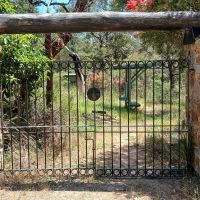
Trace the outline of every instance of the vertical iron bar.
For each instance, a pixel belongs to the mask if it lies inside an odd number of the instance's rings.
[[[178,133],[178,168],[180,171],[180,156],[181,158],[180,153],[180,142],[181,136],[180,138],[181,130],[181,74],[180,67],[180,63],[178,63],[178,72],[179,76],[178,74],[179,78],[178,78],[179,80],[178,85],[179,89],[178,94],[179,94],[178,99],[179,97],[178,102],[178,108],[179,106],[178,113],[178,126],[179,124]]]
[[[94,176],[96,173],[96,103],[95,100],[93,105],[94,113],[94,133],[93,148],[93,162]],[[96,70],[96,63],[93,64],[93,87],[95,87],[95,83],[94,82],[95,82]]]
[[[42,93],[43,103],[42,101],[43,105],[43,124],[44,128],[43,126],[44,141],[44,158],[45,170],[47,167],[47,156],[46,141],[46,130],[45,132],[46,128],[45,130],[46,120],[46,111],[45,107],[46,109],[45,94],[45,78],[44,69],[42,72],[42,84],[43,92],[42,90],[43,95]]]
[[[138,149],[139,144],[138,143],[138,109],[136,106],[136,168],[138,172],[138,166],[139,168],[138,163],[139,165],[138,161],[138,157],[139,159],[138,154],[139,154]],[[136,63],[136,80],[135,78],[136,82],[136,103],[138,103],[138,67],[139,63],[140,62]]]
[[[11,81],[9,77],[9,114],[10,122],[10,126],[12,126],[12,112],[11,97]],[[10,143],[11,149],[10,147],[11,151],[10,154],[11,152],[11,166],[13,171],[13,164],[14,166],[13,159],[13,146],[12,133],[12,129],[10,129],[10,135],[11,139]],[[9,70],[11,70],[10,67]],[[10,72],[11,74],[11,71]]]
[[[68,140],[69,144],[69,161],[70,175],[71,173],[72,164],[71,161],[72,161],[71,156],[71,118],[70,107],[71,109],[70,96],[71,96],[70,93],[70,82],[69,78],[70,70],[70,63],[68,62],[67,72],[68,76],[67,75],[68,79],[68,125],[69,139],[68,137],[69,141]]]
[[[62,115],[63,115],[62,112],[62,83],[61,79],[62,81],[61,77],[62,67],[62,63],[60,62],[58,63],[59,77],[59,97],[60,111],[59,109],[60,115],[60,137],[61,141],[60,139],[61,146],[60,144],[61,158],[61,167],[63,170],[63,128],[62,126],[63,124],[62,120],[63,122]]]
[[[104,120],[105,120],[104,116],[105,106],[104,108],[105,102],[105,100],[104,91],[105,93],[104,88],[105,90],[104,85],[104,69],[102,69],[102,92],[103,106],[103,162],[104,174],[105,176],[105,125]]]
[[[187,166],[186,168],[187,172],[187,176],[190,172],[191,173],[192,168],[191,164],[192,165],[191,155],[188,154],[190,154],[190,150],[192,150],[189,148],[193,148],[191,142],[192,142],[191,139],[192,135],[189,134],[191,134],[190,119],[190,65],[188,60],[187,63],[187,68],[186,72],[187,80],[187,108],[186,115],[187,121],[186,125],[187,123],[187,145],[186,150],[187,148],[186,152],[187,150],[186,154],[187,156],[186,160],[187,158]]]
[[[155,156],[154,158],[155,154],[155,145],[154,147],[155,143],[155,132],[154,134],[155,128],[155,87],[154,89],[155,85],[155,79],[154,81],[155,77],[155,66],[153,62],[153,174],[154,176],[155,162]]]
[[[78,80],[78,76],[76,73],[76,118],[77,124],[76,122],[77,126],[77,161],[78,175],[79,173],[79,161],[80,157],[79,150],[79,91],[77,90],[79,90],[78,86],[79,88]],[[77,64],[75,63],[74,63],[75,65]]]
[[[122,119],[122,113],[121,109],[122,105],[121,104],[121,99],[119,102],[119,118],[120,132],[120,150],[119,148],[120,154],[120,171],[121,172],[122,165],[122,140],[121,142],[122,138],[122,130],[121,126],[122,122],[121,117]],[[119,69],[119,81],[118,86],[119,92],[119,96],[121,96],[121,92],[122,94],[121,89],[121,69]],[[122,175],[120,174],[122,173],[119,174]]]
[[[85,103],[84,101],[85,105],[85,137],[86,153],[85,151],[86,155],[86,174],[88,173],[87,169],[88,171],[88,134],[87,130],[88,132],[87,128],[88,124],[87,123],[87,116],[86,118],[87,114],[87,97],[86,93],[87,87],[87,73],[86,64],[85,62],[84,69],[84,73],[85,89]]]
[[[162,106],[161,110],[162,114],[161,112],[161,123],[162,139],[162,150],[161,163],[162,173],[163,175],[164,160],[164,126],[163,128],[164,122],[164,63],[162,60],[162,73],[161,78],[162,84],[161,88],[162,86],[161,91]]]
[[[114,162],[113,155],[113,90],[112,86],[113,78],[113,62],[111,62],[111,77],[110,75],[111,83],[111,88],[110,93],[111,93],[110,97],[111,111],[111,156],[112,168],[111,166],[112,170],[112,176],[113,174],[113,160]],[[121,162],[120,163],[121,165]]]
[[[53,84],[54,80],[54,72],[53,65],[52,61],[50,65],[51,69],[51,73],[50,73],[52,77],[51,85],[52,83],[51,87],[52,91],[51,89],[51,121],[52,137],[52,146],[53,148],[52,147],[53,153],[52,155],[53,159],[53,172],[55,168],[55,140],[54,125],[54,94],[53,90],[54,88]]]
[[[17,91],[18,95],[17,94],[18,98],[17,101],[18,107],[17,105],[18,109],[17,107],[18,110],[17,113],[18,111],[18,117],[17,124],[20,125],[20,102],[21,104],[20,95],[20,90],[19,83],[17,83],[17,87],[18,93]],[[22,166],[22,161],[21,157],[22,159],[21,148],[21,144],[22,146],[21,141],[21,131],[19,127],[19,165],[20,165],[19,167],[21,170]],[[17,77],[19,77],[19,69],[17,69]]]
[[[26,88],[26,121],[28,127],[29,125],[29,96],[28,83],[26,78],[26,84],[25,82]],[[28,128],[28,137],[27,135],[28,139],[28,169],[30,169],[30,133]]]
[[[144,74],[144,126],[145,132],[144,130],[145,134],[144,132],[145,136],[144,134],[145,142],[144,140],[145,144],[145,177],[147,174],[147,170],[146,172],[147,164],[147,159],[146,161],[147,157],[147,143],[146,145],[147,141],[147,126],[146,128],[147,124],[146,122],[147,118],[146,116],[147,114],[146,110],[147,102],[147,76],[146,78],[147,74],[147,69],[145,69]]]
[[[131,99],[131,73],[130,66],[130,62],[128,62],[128,87],[127,85],[128,91],[128,111],[127,109],[128,113],[128,172],[130,169],[130,108],[131,110],[130,106],[131,107],[130,105],[131,101],[130,103]]]
[[[170,159],[169,163],[170,167],[170,177],[171,175],[172,161],[172,157],[171,159],[172,153],[171,145],[172,143],[172,129],[171,131],[172,127],[172,74],[171,74],[173,69],[172,68],[172,64],[169,60],[169,64],[168,62],[170,69]]]
[[[35,78],[34,85],[34,112],[35,122],[35,126],[37,127],[37,85],[36,82],[37,81]],[[38,150],[38,132],[37,128],[36,129],[36,160],[37,170],[39,166],[38,159],[39,161]],[[36,63],[34,63],[34,72],[36,76]]]

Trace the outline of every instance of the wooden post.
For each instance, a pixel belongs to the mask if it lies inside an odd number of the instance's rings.
[[[6,34],[29,33],[44,33],[73,32],[100,32],[123,31],[146,30],[166,30],[181,29],[193,27],[200,27],[200,12],[184,11],[179,12],[110,12],[94,13],[90,12],[68,13],[44,14],[0,14],[0,34]]]

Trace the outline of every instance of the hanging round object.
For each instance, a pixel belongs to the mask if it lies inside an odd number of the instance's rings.
[[[100,97],[101,96],[100,91],[98,88],[93,87],[93,88],[88,89],[87,94],[88,99],[92,101],[97,101]]]

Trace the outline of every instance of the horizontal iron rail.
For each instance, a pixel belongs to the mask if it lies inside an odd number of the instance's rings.
[[[18,129],[23,128],[21,129],[37,128],[53,128],[68,127],[78,127],[75,125],[60,125],[62,126],[58,125],[54,125],[56,126],[8,126],[0,127],[0,128],[5,129]],[[133,127],[133,128],[136,127],[179,127],[179,125],[175,125],[171,124],[173,125],[154,125],[156,126],[150,125],[144,126],[140,125],[136,126],[131,125],[129,126],[130,128]],[[96,127],[109,127],[107,128],[111,127],[115,128],[122,127],[126,127],[128,126],[124,126],[122,125],[123,126],[118,125],[110,126],[104,125],[106,126],[100,125],[96,125]],[[80,127],[95,127],[92,125],[86,125],[88,126],[82,125],[77,126]],[[186,128],[189,125],[185,125]]]
[[[53,168],[39,169],[11,169],[13,170],[8,169],[0,170],[0,174],[1,172],[8,176],[11,175],[18,175],[24,172],[31,175],[37,173],[42,176],[43,175],[47,174],[50,176],[55,176],[58,174],[60,177],[60,172],[64,176],[93,176],[93,175],[98,176],[102,176],[123,177],[139,177],[143,176],[148,177],[181,177],[187,174],[187,168],[135,168],[102,168],[86,167],[88,168],[82,167],[78,167],[80,168],[66,168],[60,169],[62,168],[57,168],[51,169]]]
[[[71,32],[103,32],[124,31],[147,30],[163,30],[182,29],[194,27],[200,27],[200,12],[185,11],[177,12],[112,12],[103,12],[99,13],[95,12],[73,13],[40,14],[4,14],[0,15],[0,34],[13,34],[30,33]]]
[[[179,131],[180,130],[175,131],[165,130],[167,131],[162,131],[164,133],[174,133],[179,134],[177,133],[181,134],[178,132],[184,133],[188,133],[188,130],[184,130],[183,132],[183,130]],[[151,133],[158,133],[158,135],[161,131],[157,131],[153,130],[155,131],[137,131],[138,134],[139,133],[146,133],[144,132]],[[88,129],[87,133],[84,131],[79,131],[79,134],[84,133],[82,134],[92,133],[95,131],[93,130],[94,131],[89,131]],[[115,131],[114,130],[115,134],[122,132],[120,133],[127,133],[127,131]],[[37,132],[36,131],[28,131],[29,134],[33,134]],[[45,134],[52,133],[52,131],[45,131]],[[54,131],[55,135],[56,134],[62,133],[59,131]],[[64,134],[70,134],[68,133],[70,132],[64,131],[61,132]],[[12,132],[12,134],[19,134],[19,131],[15,131],[17,132]],[[9,134],[11,133],[8,132],[4,132],[4,135]],[[96,131],[96,133],[102,133],[103,135],[102,131]],[[70,133],[78,133],[75,131],[71,131]],[[128,131],[131,133],[135,133],[136,131]],[[107,134],[112,132],[110,131],[106,131]],[[127,128],[128,130],[128,127]]]
[[[110,68],[111,66],[113,70],[128,69],[136,69],[145,68],[149,69],[156,68],[167,68],[171,65],[175,64],[179,64],[175,67],[178,67],[178,65],[183,65],[182,67],[188,68],[189,62],[189,60],[185,59],[177,59],[171,60],[173,59],[167,60],[168,59],[162,60],[158,60],[160,59],[156,60],[146,60],[142,61],[136,60],[119,60],[121,61],[114,60],[103,62],[98,62],[91,60],[81,60],[81,64],[94,64],[96,65],[95,68],[99,68],[98,66],[106,65],[110,65]],[[56,68],[55,66],[60,65],[59,67],[62,69],[71,68],[71,64],[72,65],[79,63],[71,60],[62,60],[58,61],[54,60],[56,61],[46,61],[46,63],[51,64],[53,69],[57,69]],[[33,58],[32,61],[26,62],[20,61],[21,64],[38,64],[39,62]],[[5,64],[5,61],[0,60],[0,64]],[[86,67],[87,70],[87,66],[81,66],[83,67],[81,68]],[[10,64],[8,61],[6,64]],[[128,68],[128,64],[129,62],[129,66]]]
[[[170,169],[169,167],[163,168],[155,168],[149,167],[145,168],[141,167],[141,168],[113,168],[114,169],[110,168],[95,168],[95,170],[114,170],[112,171],[117,170],[129,170],[127,171],[135,170],[139,170],[137,171],[143,170],[147,170],[145,171],[152,170],[172,170],[170,171],[177,170],[184,170],[187,168],[179,168],[181,169],[176,168],[172,168]],[[43,170],[48,171],[65,170],[77,170],[78,168],[53,168],[55,169],[49,168],[40,168],[36,169],[36,168],[25,169],[21,168],[23,169],[4,169],[4,172],[19,171],[35,171],[33,170],[38,171]],[[86,167],[88,168],[83,167],[79,167],[79,171],[80,170],[94,170],[94,167]]]

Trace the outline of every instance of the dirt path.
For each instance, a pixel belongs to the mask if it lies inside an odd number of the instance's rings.
[[[6,186],[2,187],[0,191],[0,200],[27,200],[49,200],[53,199],[62,200],[68,199],[77,200],[105,200],[124,200],[128,199],[139,200],[187,200],[198,199],[191,196],[194,196],[188,193],[189,189],[187,184],[187,180],[167,179],[113,179],[111,180],[107,179],[103,179],[95,180],[91,178],[89,179],[68,181],[58,182],[57,183],[53,182],[32,184],[18,184]]]

